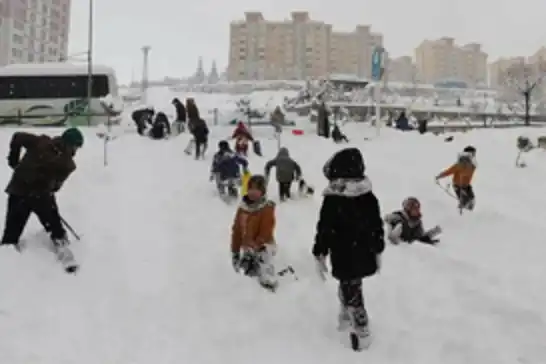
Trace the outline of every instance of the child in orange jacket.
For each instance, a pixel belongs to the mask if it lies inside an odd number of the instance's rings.
[[[457,162],[447,169],[441,172],[435,179],[438,180],[445,177],[452,176],[452,183],[454,191],[459,202],[458,208],[461,210],[464,209],[472,210],[475,205],[475,195],[472,186],[472,179],[477,166],[475,160],[476,150],[473,146],[468,146],[459,154]]]
[[[275,203],[266,198],[266,179],[260,175],[254,175],[249,179],[247,194],[243,197],[240,205],[236,213],[232,227],[231,245],[232,263],[236,272],[242,271],[246,276],[257,277],[259,282],[264,288],[274,291],[277,286],[276,274],[273,262],[273,257],[276,252],[274,233],[276,221],[275,214]]]

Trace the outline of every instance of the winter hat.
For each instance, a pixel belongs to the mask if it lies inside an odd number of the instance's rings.
[[[255,188],[259,189],[264,195],[266,194],[267,184],[265,177],[261,175],[253,175],[248,181],[247,185],[248,189]]]
[[[361,179],[365,178],[365,166],[363,157],[359,149],[355,148],[347,148],[337,152],[328,160],[323,168],[324,176],[330,181],[338,179]]]
[[[222,140],[218,142],[218,148],[221,150],[230,150],[230,148],[229,144],[226,140]]]
[[[83,146],[84,140],[83,134],[81,132],[78,128],[72,128],[66,129],[61,136],[61,140],[68,145],[79,148]]]

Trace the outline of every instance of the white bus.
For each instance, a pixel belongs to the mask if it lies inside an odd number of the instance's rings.
[[[121,116],[121,110],[115,110],[112,104],[120,105],[118,93],[117,80],[113,69],[105,66],[93,65],[92,70],[92,90],[90,108],[87,104],[88,96],[88,69],[87,64],[53,63],[43,64],[16,64],[0,67],[0,126],[16,125],[37,126],[67,126],[96,125],[108,122],[115,124],[119,123]],[[89,123],[88,114],[92,115]],[[105,97],[111,101],[105,102]]]

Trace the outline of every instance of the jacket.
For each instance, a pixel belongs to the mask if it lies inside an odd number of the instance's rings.
[[[437,177],[438,179],[450,176],[452,176],[452,182],[454,186],[462,187],[471,185],[476,166],[471,163],[463,163],[459,162],[454,164],[450,167],[440,173]]]
[[[256,202],[252,202],[245,196],[242,200],[240,205],[237,210],[232,227],[231,244],[231,252],[236,253],[242,250],[258,250],[266,245],[275,244],[274,231],[276,223],[275,212],[275,203],[265,198]]]
[[[211,174],[216,174],[219,180],[223,180],[234,179],[240,178],[240,167],[247,168],[248,164],[247,160],[240,156],[230,151],[224,151],[220,150],[214,155],[212,164],[211,169]]]
[[[301,178],[301,169],[298,163],[291,158],[290,157],[288,149],[283,147],[284,148],[280,148],[276,158],[267,162],[265,168],[265,175],[269,177],[270,171],[274,166],[276,169],[276,180],[280,183],[289,183],[297,179]]]
[[[189,127],[190,131],[194,137],[195,141],[201,143],[207,142],[209,133],[209,130],[206,123],[203,119],[192,119],[194,120],[190,120]]]
[[[64,143],[60,137],[51,138],[45,135],[38,135],[22,132],[17,132],[13,135],[10,145],[10,154],[8,158],[11,164],[15,166],[12,177],[7,186],[5,191],[9,194],[20,196],[48,194],[58,192],[66,180],[76,168],[73,158],[72,151]],[[26,152],[20,161],[20,154],[23,147]]]
[[[347,280],[360,279],[374,274],[378,271],[377,255],[381,254],[385,248],[383,224],[378,201],[372,190],[371,183],[367,177],[361,180],[335,180],[331,182],[324,192],[324,196],[316,229],[315,242],[312,252],[315,257],[329,255],[332,268],[332,276],[339,280]]]

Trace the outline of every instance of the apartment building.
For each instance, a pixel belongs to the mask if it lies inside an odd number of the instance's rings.
[[[416,48],[415,53],[417,71],[423,83],[433,84],[438,82],[447,81],[461,81],[466,83],[470,87],[487,84],[487,55],[482,49],[481,45],[476,43],[472,43],[461,46],[456,45],[454,39],[449,37],[444,37],[437,40],[425,40]]]
[[[415,64],[410,56],[404,56],[396,58],[387,60],[387,81],[406,83],[417,83],[420,81],[418,76],[417,69]]]
[[[70,23],[70,12],[71,0],[0,0],[0,66],[13,63],[40,63],[59,60],[67,57],[68,47],[68,39]]]
[[[228,77],[230,81],[245,80],[259,80],[302,79],[325,77],[332,73],[356,75],[360,77],[371,77],[371,56],[374,45],[382,45],[383,39],[381,34],[371,32],[370,27],[358,25],[352,33],[334,32],[331,25],[324,22],[310,19],[308,12],[291,12],[291,19],[280,21],[266,21],[261,12],[246,12],[244,20],[232,22],[230,26],[230,45],[228,71]]]
[[[539,50],[529,57],[500,58],[489,65],[490,87],[500,90],[505,90],[517,88],[524,88],[526,81],[534,82],[538,80],[543,80],[537,84],[537,91],[540,96],[546,95],[546,47],[541,47]]]
[[[522,65],[525,65],[526,61],[525,57],[513,57],[511,58],[501,58],[489,64],[489,84],[491,88],[499,89],[504,87],[507,80],[507,73],[510,69],[514,69],[514,67],[518,67]]]

